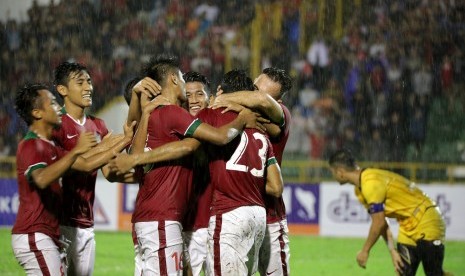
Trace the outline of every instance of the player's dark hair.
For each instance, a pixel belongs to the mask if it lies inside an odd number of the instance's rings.
[[[125,86],[123,93],[124,98],[128,105],[130,105],[132,94],[132,90],[135,85],[141,80],[143,79],[142,77],[138,76],[136,76],[128,81]]]
[[[80,73],[84,71],[88,73],[88,69],[83,65],[79,63],[73,62],[68,62],[66,61],[61,63],[55,68],[54,73],[54,79],[53,83],[55,87],[59,85],[67,86],[72,76]],[[59,93],[58,93],[61,98],[64,96]]]
[[[224,74],[220,84],[223,93],[229,93],[239,91],[254,91],[255,87],[251,78],[247,75],[245,71],[240,69],[234,69]]]
[[[292,88],[292,79],[284,70],[274,67],[268,67],[270,68],[266,68],[261,72],[264,74],[268,76],[271,80],[280,84],[281,85],[280,94],[280,98]]]
[[[341,166],[352,170],[356,168],[357,166],[354,158],[350,150],[346,149],[341,149],[339,150],[338,150],[330,156],[329,160],[329,164],[332,168],[333,167]]]
[[[207,96],[209,96],[210,92],[210,83],[207,77],[199,73],[194,71],[191,71],[184,74],[183,77],[186,83],[191,82],[199,82],[203,84],[205,92],[207,92]]]
[[[87,68],[83,65],[79,63],[73,62],[68,62],[66,61],[61,63],[55,68],[54,73],[54,80],[53,82],[55,86],[60,85],[62,85],[67,86],[69,82],[72,75],[73,74],[79,73],[82,71],[88,72]]]
[[[161,85],[164,85],[167,77],[169,73],[173,73],[180,69],[180,64],[179,60],[176,56],[169,54],[162,54],[151,58],[149,62],[145,65],[142,71],[143,76],[146,76],[151,78],[157,82]]]
[[[32,110],[38,108],[42,107],[42,100],[39,93],[39,90],[47,90],[49,89],[46,85],[42,84],[25,84],[17,93],[15,99],[15,109],[19,115],[26,123],[29,127],[33,123],[34,119],[32,115]]]

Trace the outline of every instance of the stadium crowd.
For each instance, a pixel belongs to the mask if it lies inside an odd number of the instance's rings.
[[[377,1],[368,8],[347,12],[341,39],[328,35],[307,34],[310,39],[307,52],[299,54],[298,49],[300,23],[315,24],[312,16],[318,7],[311,7],[305,21],[299,21],[299,8],[305,1],[298,0],[282,7],[282,34],[268,45],[262,57],[263,68],[272,65],[287,69],[294,77],[294,87],[285,100],[293,114],[292,131],[286,150],[289,156],[325,159],[329,153],[342,145],[353,150],[358,160],[387,161],[405,161],[409,152],[414,156],[419,155],[426,141],[428,130],[434,126],[428,125],[430,107],[433,101],[439,99],[445,102],[444,125],[451,113],[463,110],[464,66],[463,50],[458,47],[464,43],[465,33],[464,5],[457,1],[430,1],[426,0],[394,1]],[[188,1],[86,0],[51,1],[48,6],[40,6],[35,2],[27,13],[27,20],[20,22],[13,19],[0,23],[0,92],[1,98],[0,119],[0,155],[15,155],[15,148],[25,131],[13,108],[13,96],[21,83],[51,80],[51,69],[64,60],[74,60],[87,65],[91,73],[95,91],[93,108],[94,112],[123,92],[123,85],[138,72],[142,63],[157,52],[170,51],[181,57],[183,71],[193,70],[206,74],[215,86],[223,73],[227,44],[231,44],[230,53],[234,68],[248,68],[251,55],[249,34],[244,27],[254,19],[254,0],[223,1],[205,0]],[[259,1],[263,6],[274,1]]]

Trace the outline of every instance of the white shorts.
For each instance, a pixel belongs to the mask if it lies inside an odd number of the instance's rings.
[[[18,262],[24,269],[27,275],[65,275],[64,263],[63,262],[64,256],[60,254],[59,248],[55,243],[52,238],[42,233],[32,233],[28,234],[12,234],[12,244],[13,252]]]
[[[70,244],[66,251],[67,253],[68,268],[67,270],[69,275],[80,275],[84,276],[93,274],[94,265],[95,261],[95,236],[93,227],[87,228],[83,228],[64,226],[60,226],[60,232],[66,239],[70,241]]]
[[[266,213],[265,208],[258,206],[243,206],[221,215],[210,217],[208,232],[209,236],[208,241],[207,266],[207,271],[206,275],[252,275],[257,272],[258,262],[258,253],[265,234],[266,222]]]
[[[135,263],[134,272],[134,276],[138,276],[143,275],[143,257],[140,251],[140,249],[139,245],[134,245],[134,259]]]
[[[209,228],[201,228],[194,231],[189,231],[183,232],[184,242],[185,245],[184,252],[185,261],[190,265],[192,271],[192,275],[196,276],[200,275],[201,271],[205,271],[205,264],[207,256],[208,229]]]
[[[143,271],[143,258],[142,254],[140,250],[140,247],[138,243],[134,228],[134,223],[133,225],[133,229],[132,233],[134,242],[134,259],[135,263],[134,272],[134,276],[138,276],[142,275]]]
[[[143,275],[182,275],[183,267],[183,251],[182,228],[181,223],[174,221],[154,221],[150,222],[139,222],[135,223],[135,229],[139,246],[140,253],[142,256]]]
[[[284,219],[278,222],[270,224],[267,224],[265,237],[260,249],[259,262],[259,271],[261,275],[287,276],[290,272],[289,262],[290,254],[287,220]]]

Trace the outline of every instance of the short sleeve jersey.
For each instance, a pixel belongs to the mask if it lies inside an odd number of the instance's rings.
[[[254,129],[245,129],[239,136],[226,146],[220,147],[209,145],[207,150],[209,157],[211,180],[213,188],[212,214],[221,214],[243,206],[264,206],[265,183],[266,167],[276,162],[270,141],[265,135]],[[234,120],[238,114],[231,112],[221,114],[222,109],[204,109],[197,115],[202,121],[216,127],[220,127]]]
[[[62,191],[58,180],[44,189],[39,189],[34,183],[32,177],[32,172],[37,169],[44,168],[52,164],[64,156],[65,152],[51,141],[39,138],[34,132],[28,132],[22,141],[19,143],[17,153],[17,176],[19,196],[19,207],[15,223],[12,230],[12,234],[24,234],[38,232],[44,233],[49,236],[57,242],[59,237],[59,211],[62,205]]]
[[[355,188],[355,193],[360,202],[367,208],[370,213],[374,213],[380,210],[384,209],[384,213],[388,217],[397,219],[400,227],[406,231],[410,231],[416,227],[428,208],[435,207],[435,203],[412,182],[400,175],[389,171],[377,169],[364,169],[361,174],[361,189]]]
[[[289,136],[291,115],[287,107],[282,104],[280,104],[282,108],[284,116],[284,123],[280,126],[281,132],[279,136],[275,138],[270,138],[274,153],[278,163],[281,167],[283,153]],[[277,198],[266,194],[265,199],[265,203],[267,211],[267,224],[278,222],[286,218],[286,211],[284,202],[282,197]]]
[[[71,170],[63,176],[63,198],[66,203],[63,207],[60,224],[73,227],[88,228],[93,226],[94,222],[93,211],[93,207],[95,196],[95,187],[97,175],[97,170],[90,173]],[[78,141],[80,133],[85,132],[90,132],[94,133],[99,141],[108,134],[108,130],[103,120],[92,116],[86,115],[82,123],[74,120],[63,107],[62,114],[62,126],[53,133],[53,138],[56,143],[64,149],[68,151],[75,147]]]
[[[186,212],[187,203],[190,199],[192,182],[192,156],[172,161],[153,164],[152,168],[145,174],[137,196],[135,208],[132,219],[133,223],[140,222],[166,220],[172,220],[181,222]],[[147,138],[146,147],[152,149],[174,141],[178,141],[193,134],[195,130],[201,123],[198,119],[194,119],[188,112],[180,107],[173,105],[159,107],[152,112],[149,118],[147,129]]]

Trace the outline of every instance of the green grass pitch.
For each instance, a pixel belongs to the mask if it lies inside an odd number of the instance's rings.
[[[363,244],[363,239],[353,238],[328,238],[316,236],[290,236],[291,254],[291,274],[296,276],[317,275],[337,276],[342,275],[380,275],[395,275],[390,257],[382,240],[377,243],[371,252],[366,269],[359,268],[355,261],[356,254]],[[133,275],[133,250],[130,232],[96,232],[97,251],[94,275]],[[11,248],[11,238],[9,229],[0,229],[0,275],[24,275],[23,271],[14,258]],[[446,242],[446,254],[444,268],[456,276],[465,275],[465,242],[450,241]],[[421,267],[416,275],[424,275]]]

